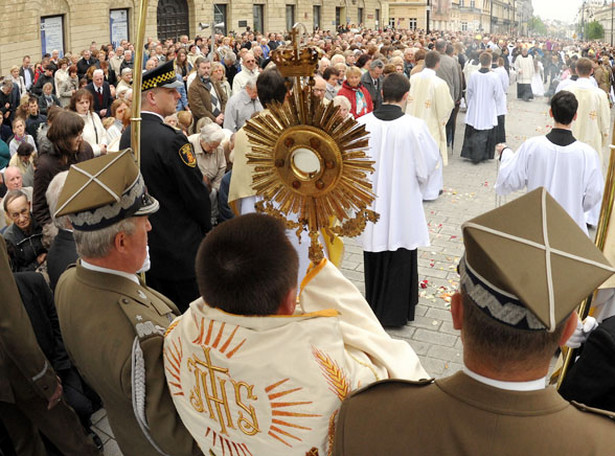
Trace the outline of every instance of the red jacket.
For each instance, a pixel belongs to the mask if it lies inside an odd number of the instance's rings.
[[[350,113],[355,119],[369,113],[373,111],[373,105],[371,97],[369,93],[365,87],[361,83],[356,87],[352,87],[344,80],[342,87],[339,91],[337,95],[346,97],[350,102],[351,106]],[[364,95],[366,107],[361,112],[357,113],[356,94],[357,91],[359,91]]]

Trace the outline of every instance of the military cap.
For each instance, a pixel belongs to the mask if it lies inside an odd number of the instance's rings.
[[[72,165],[69,170],[66,180],[59,197],[57,208],[54,217],[68,215],[75,230],[84,231],[93,231],[105,228],[126,218],[151,214],[157,211],[159,207],[159,202],[147,193],[144,181],[135,161],[130,149],[126,149],[118,153],[109,154]]]
[[[159,87],[164,88],[174,88],[176,89],[183,86],[183,83],[177,79],[174,67],[174,60],[172,60],[143,73],[142,78],[142,85],[141,90],[143,91]]]
[[[466,222],[462,225],[465,253],[459,265],[461,287],[476,305],[492,318],[510,326],[527,330],[547,330],[551,332],[595,289],[613,274],[615,270],[601,252],[568,214],[548,193],[545,188],[541,187],[505,205]]]

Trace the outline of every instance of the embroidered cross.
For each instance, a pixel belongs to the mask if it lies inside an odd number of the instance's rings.
[[[425,108],[428,109],[429,109],[432,103],[431,100],[426,100],[424,104],[425,104]]]
[[[597,115],[596,111],[591,111],[589,114],[590,119],[594,121],[595,120],[597,119]]]

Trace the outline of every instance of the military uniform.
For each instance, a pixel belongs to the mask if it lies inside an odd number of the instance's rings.
[[[152,230],[149,237],[150,252],[152,263],[151,269],[147,274],[148,284],[163,293],[175,302],[181,310],[185,310],[190,302],[199,296],[195,280],[194,263],[198,247],[205,234],[211,229],[209,193],[199,170],[193,148],[183,133],[163,123],[162,117],[152,113],[144,113],[142,114],[141,135],[141,170],[150,194],[159,200],[161,206],[159,212],[151,217]],[[130,126],[122,135],[119,148],[130,147]]]
[[[86,253],[97,241],[86,234],[118,226],[119,221],[132,220],[133,231],[121,228],[102,254],[91,253],[62,275],[56,287],[55,300],[66,349],[74,364],[85,379],[101,397],[108,414],[110,425],[124,456],[140,456],[164,454],[181,455],[201,454],[180,420],[173,406],[165,381],[162,354],[163,335],[171,320],[179,313],[176,306],[161,294],[141,284],[135,273],[146,254],[147,230],[152,227],[143,218],[158,210],[159,202],[146,193],[144,181],[131,153],[127,150],[116,154],[110,154],[74,165],[69,171],[57,204],[56,216],[69,215],[78,249],[82,247]],[[123,239],[121,248],[117,246],[118,239]]]
[[[166,385],[162,359],[163,332],[179,312],[174,304],[154,290],[136,283],[127,278],[107,273],[89,270],[79,264],[63,273],[56,288],[56,303],[64,341],[69,355],[84,378],[102,398],[111,427],[123,454],[141,456],[159,454],[141,430],[136,418],[131,397],[135,391],[131,376],[136,373],[133,357],[136,340],[140,343],[146,389],[144,412],[149,426],[149,432],[156,444],[168,454],[179,455],[192,455],[193,440],[182,424],[176,412]]]
[[[412,454],[446,456],[568,455],[581,456],[614,454],[615,442],[615,413],[590,408],[564,400],[554,388],[544,388],[551,353],[572,334],[577,322],[573,310],[582,299],[614,273],[615,269],[569,215],[542,186],[541,187],[505,205],[462,224],[466,250],[459,264],[460,292],[451,298],[451,313],[454,327],[460,329],[464,348],[464,371],[443,379],[416,383],[394,380],[379,382],[353,394],[342,404],[337,425],[333,455],[376,456]]]
[[[99,454],[92,442],[88,440],[74,411],[63,400],[51,410],[47,410],[48,402],[55,392],[58,380],[48,361],[40,349],[8,264],[8,259],[4,240],[0,238],[0,288],[2,295],[0,302],[0,417],[8,430],[18,455],[45,455],[46,453],[38,433],[40,429],[65,455],[95,455]]]
[[[379,456],[418,454],[425,456],[456,455],[478,456],[483,455],[610,455],[615,445],[615,426],[605,413],[567,402],[552,388],[526,392],[508,391],[483,384],[460,372],[450,377],[432,382],[414,383],[397,380],[387,380],[374,384],[354,393],[343,403],[339,418],[334,455]]]

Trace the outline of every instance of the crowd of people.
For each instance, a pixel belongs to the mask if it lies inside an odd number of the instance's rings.
[[[407,444],[401,424],[414,422],[412,438],[422,446],[421,454],[479,454],[483,447],[504,449],[515,442],[515,432],[525,432],[524,453],[549,454],[582,435],[590,442],[575,448],[575,454],[599,454],[614,444],[612,424],[595,415],[613,416],[614,381],[587,405],[611,409],[611,413],[578,407],[543,389],[550,359],[573,333],[588,343],[590,359],[582,358],[568,384],[566,399],[584,398],[574,376],[607,378],[615,357],[595,356],[600,337],[613,340],[612,314],[603,314],[593,336],[572,310],[580,300],[615,271],[589,241],[587,227],[598,223],[613,93],[615,51],[603,43],[407,30],[340,29],[337,33],[317,30],[302,41],[321,50],[311,92],[325,104],[335,105],[338,124],[354,119],[369,132],[368,154],[375,162],[371,181],[379,223],[368,223],[363,237],[365,297],[337,270],[333,258],[310,265],[307,238],[300,242],[277,219],[254,213],[258,196],[252,186],[251,146],[244,126],[250,118],[268,115],[273,104],[286,102],[290,86],[274,65],[272,52],[289,42],[281,33],[245,33],[208,39],[148,40],[143,50],[124,40],[117,46],[95,44],[77,53],[53,51],[35,63],[28,55],[0,81],[0,281],[3,293],[0,339],[0,454],[100,454],[103,442],[91,429],[91,414],[104,406],[122,454],[261,454],[400,454]],[[461,287],[453,302],[453,323],[463,334],[465,371],[435,384],[408,343],[390,338],[383,327],[401,327],[413,320],[418,297],[417,249],[430,245],[423,203],[439,198],[459,113],[465,111],[462,156],[477,164],[497,157],[501,164],[495,191],[502,195],[527,187],[530,195],[464,225],[465,256],[460,265]],[[529,139],[515,154],[506,144],[507,92],[515,82],[517,99],[548,102],[555,126],[547,136]],[[523,276],[512,240],[554,248],[569,261]],[[129,152],[134,71],[142,71],[140,169]],[[528,431],[528,413],[566,429],[567,441]],[[507,431],[494,429],[486,439],[476,433],[500,416],[508,416]],[[521,213],[558,214],[538,228]],[[466,413],[477,418],[453,427],[446,413]],[[451,435],[437,444],[421,429],[444,429]],[[421,406],[438,408],[432,423],[421,419]],[[136,52],[143,53],[143,68],[134,68]],[[480,237],[483,232],[497,233],[495,242]],[[480,397],[468,410],[459,405]],[[561,413],[552,420],[544,407]],[[399,412],[382,405],[394,401]],[[549,246],[549,235],[562,242]],[[500,220],[516,222],[510,230]]]

